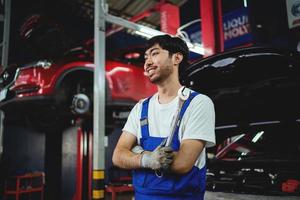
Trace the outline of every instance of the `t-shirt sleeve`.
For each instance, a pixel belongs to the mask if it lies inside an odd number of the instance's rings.
[[[182,139],[197,139],[201,140],[206,141],[206,147],[211,147],[215,145],[215,114],[214,105],[211,99],[208,97],[204,95],[200,94],[193,99],[187,110],[189,114],[186,117],[186,121],[183,133]]]
[[[141,106],[141,102],[140,102],[136,104],[131,111],[124,126],[122,130],[132,134],[137,137],[138,137],[138,133],[140,118],[139,120],[140,116],[139,111]]]

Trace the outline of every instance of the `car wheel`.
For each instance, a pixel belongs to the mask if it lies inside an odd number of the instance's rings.
[[[55,100],[59,110],[71,114],[78,116],[79,115],[91,115],[93,102],[92,103],[93,89],[93,78],[92,73],[80,73],[71,75],[66,77],[58,87],[55,93]]]

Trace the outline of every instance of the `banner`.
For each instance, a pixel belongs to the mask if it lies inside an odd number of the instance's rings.
[[[300,0],[286,0],[287,11],[288,23],[289,28],[291,29],[295,27],[300,26]]]
[[[224,48],[227,49],[236,46],[242,45],[248,43],[252,41],[252,36],[250,33],[250,25],[248,17],[248,12],[247,8],[241,8],[239,9],[234,11],[223,15],[223,21],[224,41]]]
[[[250,24],[248,18],[248,12],[247,8],[241,8],[228,13],[227,13],[223,15],[223,21],[224,43],[224,48],[227,49],[233,47],[239,46],[251,42],[253,38],[250,32]],[[195,20],[193,21],[188,23],[180,27],[180,33],[186,38],[192,42],[201,44],[202,42],[201,22]]]

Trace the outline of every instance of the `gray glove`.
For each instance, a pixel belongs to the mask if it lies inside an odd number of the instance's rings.
[[[149,168],[153,170],[164,169],[168,169],[170,166],[173,160],[174,155],[173,150],[171,147],[161,147],[160,145],[152,152],[146,152],[142,155],[141,162],[141,166],[144,168]]]
[[[134,153],[139,154],[140,154],[144,152],[144,150],[141,146],[137,145],[135,146],[130,150]]]

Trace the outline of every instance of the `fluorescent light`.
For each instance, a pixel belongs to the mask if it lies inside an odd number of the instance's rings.
[[[264,122],[256,122],[248,124],[251,126],[262,125],[273,124],[277,124],[281,122],[279,121],[268,121]]]
[[[205,50],[201,44],[196,43],[192,43],[188,41],[183,38],[182,38],[186,43],[190,51],[203,55],[204,55],[205,51]]]
[[[134,33],[141,36],[148,38],[154,37],[151,35],[143,32],[137,31],[134,32]]]
[[[188,48],[192,48],[193,46],[194,45],[189,42],[186,42],[186,43],[188,47]]]
[[[226,125],[224,126],[219,126],[215,127],[215,130],[224,129],[232,128],[236,128],[238,126],[236,125]]]
[[[247,7],[247,0],[242,1],[244,2],[244,7]]]
[[[152,37],[165,34],[165,33],[158,31],[154,31],[142,28],[138,31],[135,31],[134,33],[141,36],[148,38],[148,39]],[[198,54],[204,55],[205,50],[204,49],[201,44],[196,44],[198,43],[193,44],[189,42],[185,41],[190,51],[191,51]]]
[[[167,34],[165,33],[160,31],[144,26],[140,25],[138,30],[137,30],[134,32],[135,34],[143,36],[143,37],[150,38],[155,36]],[[204,55],[204,49],[201,44],[195,43],[194,44],[188,41],[187,41],[183,38],[182,38],[186,43],[190,51],[203,55]]]
[[[202,45],[198,44],[197,43],[193,44],[189,42],[186,42],[189,48],[189,50],[195,53],[197,53],[203,55],[204,55],[205,51],[205,50]]]
[[[163,35],[167,34],[166,33],[153,29],[149,27],[144,26],[140,26],[138,31],[154,36]]]
[[[134,30],[134,33],[138,35],[140,35],[144,37],[149,38],[160,35],[163,35],[168,34],[149,27],[134,23],[124,19],[110,15],[111,14],[106,14],[105,16],[107,21],[111,23],[119,25],[126,28]],[[201,44],[193,44],[188,41],[184,39],[183,39],[187,44],[189,48],[190,51],[203,55],[204,55],[205,50]]]
[[[259,139],[264,133],[264,131],[259,131],[261,132],[258,132],[252,140],[252,142],[256,143]]]

